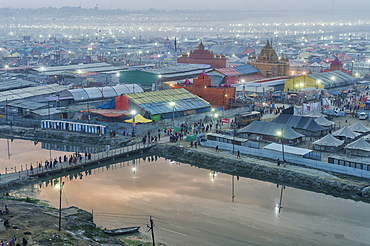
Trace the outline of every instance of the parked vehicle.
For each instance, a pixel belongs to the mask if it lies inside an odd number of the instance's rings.
[[[368,116],[366,113],[362,112],[359,114],[359,119],[361,120],[365,120],[369,117]]]

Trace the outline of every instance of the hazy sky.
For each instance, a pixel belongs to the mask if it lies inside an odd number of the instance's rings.
[[[147,9],[151,8],[168,10],[173,9],[228,9],[251,10],[319,10],[331,10],[332,6],[333,0],[248,0],[193,0],[134,0],[136,1],[128,0],[62,0],[14,0],[10,1],[6,0],[0,0],[0,7],[23,8],[32,8],[47,7],[78,6],[80,5],[85,8],[90,8],[95,7],[98,3],[100,9],[114,9],[118,8],[125,9]],[[370,0],[335,0],[335,10],[370,10]]]

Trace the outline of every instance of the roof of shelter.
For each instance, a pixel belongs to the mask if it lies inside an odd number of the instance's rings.
[[[43,85],[34,87],[30,87],[12,90],[9,90],[0,92],[0,102],[8,100],[24,99],[25,98],[44,95],[52,94],[61,92],[65,90],[65,88],[57,84],[52,84],[50,85]]]
[[[231,67],[227,67],[229,68],[220,68],[214,69],[217,71],[227,76],[234,76],[241,75],[241,73],[240,73]]]
[[[336,137],[343,137],[347,138],[354,139],[359,135],[361,134],[357,133],[356,133],[353,131],[347,126],[343,127],[343,128],[338,130],[338,131],[333,132],[332,135]]]
[[[322,114],[315,109],[314,109],[310,111],[306,114],[303,116],[314,118],[318,118],[324,115],[322,115]]]
[[[21,79],[14,79],[16,80],[11,80],[1,81],[0,84],[0,91],[15,89],[27,87],[35,86],[39,85],[35,82],[29,81]]]
[[[345,149],[358,150],[366,151],[370,151],[370,145],[365,139],[361,138],[359,138],[359,139],[351,143],[344,147]]]
[[[319,125],[324,126],[331,126],[335,124],[335,122],[330,121],[326,119],[322,114],[319,118],[315,119],[315,120]]]
[[[251,124],[243,128],[238,132],[241,133],[249,133],[262,135],[266,135],[280,138],[282,136],[279,136],[278,132],[280,132],[282,128],[283,130],[283,138],[285,139],[289,139],[289,140],[294,139],[305,136],[303,135],[298,133],[292,129],[292,128],[285,124],[275,123],[276,122],[271,122],[253,121]]]
[[[247,75],[248,74],[258,73],[259,71],[258,69],[249,64],[247,65],[233,66],[232,68],[241,74]]]
[[[115,86],[99,87],[80,88],[76,89],[66,90],[61,93],[60,94],[60,99],[71,98],[71,97],[76,101],[82,101],[95,99],[106,98],[112,98],[118,96],[122,94],[134,93],[139,92],[143,92],[143,90],[139,85],[135,84],[120,84]]]
[[[281,114],[276,118],[271,122],[273,122],[283,124],[287,124],[288,126],[292,128],[301,129],[314,132],[317,131],[321,131],[325,130],[325,128],[321,126],[312,118],[294,115],[282,114]]]
[[[162,76],[169,75],[173,74],[184,73],[192,71],[196,71],[200,70],[199,75],[203,70],[208,71],[210,70],[210,65],[194,64],[187,64],[179,63],[173,66],[168,66],[161,68],[150,68],[140,70],[142,71],[155,74],[162,75]]]
[[[329,89],[339,87],[343,87],[345,86],[354,84],[356,81],[356,79],[350,75],[341,71],[337,70],[334,71],[311,74],[305,75],[319,81],[320,83],[324,85],[325,89]]]
[[[172,112],[178,112],[203,108],[212,107],[209,103],[203,99],[193,94],[187,90],[183,88],[179,89],[174,89],[154,91],[147,92],[135,93],[124,95],[135,103],[139,105],[151,114],[153,115]],[[170,105],[170,102],[174,102],[175,106]]]
[[[354,124],[349,127],[352,131],[359,133],[365,133],[370,132],[370,128],[364,126],[361,122],[358,122]]]
[[[333,147],[337,147],[341,146],[344,142],[344,140],[340,140],[334,137],[330,134],[327,134],[326,136],[312,143],[315,145],[324,146]]]
[[[290,154],[303,156],[311,152],[312,152],[312,150],[290,146],[284,145],[284,153],[288,153]],[[272,143],[264,147],[263,148],[263,149],[267,149],[271,150],[278,151],[282,152],[282,144]]]
[[[254,51],[251,47],[247,46],[228,45],[213,45],[209,50],[213,51],[214,55],[215,54],[219,53],[220,54],[224,53],[225,55],[230,56],[234,55],[240,58],[244,55],[245,55],[249,54],[245,52],[248,52],[249,49],[249,53],[254,53]]]

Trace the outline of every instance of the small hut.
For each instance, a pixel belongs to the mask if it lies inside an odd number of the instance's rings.
[[[332,133],[333,136],[341,140],[344,140],[346,144],[356,139],[360,134],[353,131],[347,126],[346,126],[341,129]]]
[[[342,149],[344,144],[344,140],[340,140],[334,137],[330,134],[329,134],[324,137],[314,142],[313,143],[315,149],[317,150],[331,152],[336,152]]]
[[[361,122],[359,122],[355,123],[356,124],[350,126],[349,128],[353,131],[357,133],[364,134],[368,133],[369,131],[370,133],[370,128],[365,127]]]
[[[359,139],[351,143],[344,147],[344,150],[345,148],[347,154],[356,156],[369,157],[370,157],[370,144],[363,139],[364,138],[359,138]]]
[[[315,109],[312,110],[308,112],[308,113],[303,116],[313,118],[320,118],[318,117],[323,116],[323,114],[322,114],[318,111]]]
[[[335,122],[330,121],[326,119],[322,114],[319,118],[315,119],[315,120],[317,124],[330,130],[334,127],[335,123]]]

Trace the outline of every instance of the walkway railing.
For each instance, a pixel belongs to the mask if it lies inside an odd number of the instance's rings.
[[[76,163],[69,164],[68,160],[64,162],[59,163],[53,168],[42,165],[40,167],[37,165],[27,164],[19,166],[15,166],[14,169],[5,168],[5,175],[3,175],[3,178],[10,175],[14,178],[20,178],[26,176],[37,176],[41,174],[51,173],[51,172],[55,173],[56,172],[70,169],[74,169],[78,167],[81,167],[92,164],[109,159],[126,155],[135,152],[149,148],[156,145],[158,142],[148,142],[144,145],[142,142],[138,142],[138,143],[119,148],[117,148],[107,151],[92,154],[90,159],[86,156],[82,156],[83,153],[81,153],[81,159],[78,157],[76,157]],[[31,165],[33,166],[33,171],[30,170]],[[15,176],[18,174],[18,177]],[[25,169],[22,168],[25,167]]]

